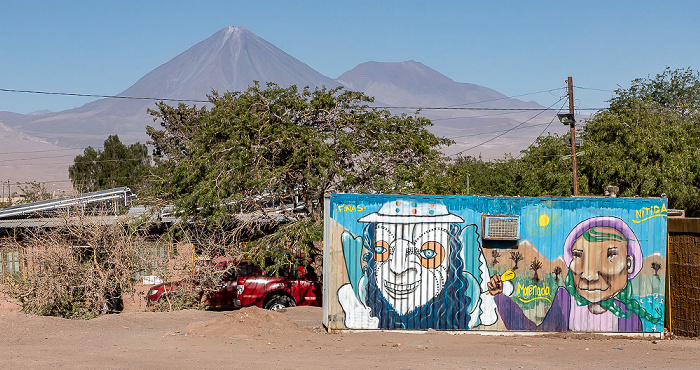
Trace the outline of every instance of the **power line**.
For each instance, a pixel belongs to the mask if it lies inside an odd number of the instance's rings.
[[[538,114],[512,128],[500,134],[495,136],[492,138],[481,143],[453,154],[449,156],[455,156],[460,154],[466,151],[468,151],[492,141],[514,130],[547,111],[553,106],[559,103],[565,98],[563,97],[558,101],[546,108],[541,110]]]
[[[0,160],[0,163],[7,162],[26,161],[40,159],[60,158],[63,157],[76,157],[73,155],[61,155],[57,156],[53,156],[39,157],[28,158],[10,159]]]
[[[65,161],[67,162],[63,162],[33,163],[26,163],[14,165],[12,164],[0,164],[0,167],[5,167],[26,166],[35,166],[56,165],[69,165],[73,162],[69,162]]]
[[[110,159],[100,160],[84,161],[79,164],[96,164],[106,162],[118,162],[137,161],[141,161],[145,158],[131,158],[129,159]],[[12,162],[21,161],[26,161],[38,159],[54,158],[61,157],[75,157],[71,155],[64,156],[42,157],[29,158],[6,160],[0,160],[0,163]],[[54,164],[57,165],[71,164],[67,162],[54,162],[52,163],[34,163],[20,164],[23,166],[50,165]],[[0,164],[0,166],[8,167],[13,165],[9,164],[4,165]]]
[[[545,128],[525,150],[527,150],[534,145],[537,140],[541,137],[546,130],[554,121],[555,115]],[[567,102],[564,102],[557,112],[558,114],[563,109],[566,103]],[[521,153],[514,159],[519,159],[523,154],[524,151],[519,152]]]
[[[496,127],[507,126],[511,125],[511,123],[507,122],[503,123],[494,124],[486,125],[479,125],[479,128],[483,129],[484,128]],[[466,127],[462,128],[450,127],[450,131],[474,131],[474,127]],[[497,130],[499,131],[494,131],[488,133],[495,133],[502,132],[502,130]],[[533,125],[542,125],[545,123],[533,123]],[[462,119],[467,118],[474,118],[472,117],[458,117]],[[473,136],[484,134],[485,133],[477,133],[479,134],[474,134]],[[464,136],[459,136],[456,138],[470,136],[471,135],[466,135]],[[431,119],[431,121],[437,121],[432,119]],[[447,137],[450,138],[454,138],[456,137]],[[507,114],[511,114],[509,113],[504,113]],[[481,116],[476,116],[479,117]]]
[[[477,104],[502,100],[511,99],[524,96],[533,95],[539,94],[547,92],[551,93],[551,92],[559,90],[563,90],[565,88],[556,88],[554,89],[544,90],[536,92],[522,94],[510,96],[499,98],[481,101],[461,104],[458,104],[451,107],[468,105],[473,104]]]
[[[373,108],[386,109],[399,109],[422,110],[463,110],[486,111],[538,111],[542,108],[502,108],[480,107],[463,107],[463,105],[476,104],[494,101],[509,99],[516,97],[537,94],[544,92],[550,92],[559,90],[562,88],[553,89],[501,98],[476,102],[465,103],[454,106],[440,107],[392,106],[377,106]],[[206,103],[210,103],[210,100],[187,99],[160,98],[150,97],[140,97],[117,95],[87,94],[79,93],[55,92],[47,91],[27,90],[0,88],[2,92],[35,94],[84,97],[121,99],[134,100],[169,101],[178,102]],[[585,108],[588,109],[596,110],[599,108]]]
[[[613,90],[603,89],[597,88],[593,88],[577,86],[574,86],[575,88],[585,90],[590,90],[604,92],[609,92],[613,93],[617,91]]]
[[[138,97],[115,95],[84,94],[78,93],[53,92],[43,91],[26,90],[8,89],[0,88],[0,91],[6,92],[19,93],[25,93],[36,94],[49,95],[72,96],[83,97],[106,98],[138,100],[168,101],[181,102],[206,103],[210,102],[207,100],[181,99],[164,98]]]
[[[465,103],[451,106],[441,107],[428,106],[424,107],[416,106],[376,106],[373,108],[384,109],[432,110],[456,110],[479,111],[518,111],[522,112],[531,111],[540,111],[542,108],[504,108],[482,107],[463,107],[466,105],[477,104],[514,98],[524,96],[557,91],[564,88],[552,89],[500,98],[474,102]],[[88,94],[31,90],[27,90],[0,88],[0,92],[21,93],[67,96],[120,99],[135,100],[167,101],[176,102],[205,103],[210,103],[210,100],[192,99],[183,99],[129,96],[117,95]],[[575,110],[582,111],[601,111],[609,108],[607,107],[579,107]],[[615,93],[615,90],[576,86],[574,87],[579,89]],[[649,110],[658,110],[658,107],[643,107],[635,108],[629,107],[630,110],[642,109]]]
[[[463,115],[455,117],[435,118],[430,118],[431,122],[440,121],[456,120],[465,119],[472,119],[488,117],[504,116],[511,115],[519,113],[520,112],[500,112],[502,113],[488,114],[484,114],[464,116]]]
[[[446,117],[444,118],[430,118],[431,122],[438,121],[458,120],[463,119],[471,119],[489,117],[503,116],[515,114],[517,112],[503,112],[505,113],[490,114],[486,114],[471,116]]]
[[[45,150],[27,151],[7,152],[0,152],[0,155],[11,154],[21,154],[38,153],[49,152],[60,151],[79,150],[83,150],[86,148],[64,148],[62,149],[55,149]]]
[[[510,128],[503,130],[498,130],[486,132],[482,132],[464,135],[454,136],[445,136],[449,139],[454,139],[468,137],[479,136],[489,134],[499,133],[510,130],[527,129],[542,125],[545,125],[545,123],[532,123],[531,125],[522,127]],[[488,125],[480,125],[479,129],[495,127],[510,126],[512,123],[503,123]],[[470,127],[471,128],[451,128],[450,131],[474,131],[474,128]],[[545,129],[551,125],[551,122],[546,125]]]
[[[12,183],[17,185],[26,184],[28,185],[33,184],[49,184],[73,182],[72,180],[68,179],[62,179],[64,180],[42,181],[38,181],[18,182]],[[100,180],[109,180],[132,179],[137,179],[133,176],[119,176],[117,177],[106,177],[94,178],[95,181]],[[90,183],[93,181],[77,181],[76,184],[85,184]]]
[[[373,108],[386,109],[399,109],[422,110],[457,110],[480,111],[537,111],[544,110],[541,108],[501,108],[479,107],[432,107],[398,106],[377,106]]]
[[[544,123],[542,124],[535,124],[528,126],[516,126],[516,127],[503,130],[499,130],[472,134],[455,136],[451,136],[445,137],[449,139],[454,139],[479,136],[493,134],[506,132],[518,130],[529,129],[535,127],[539,125],[544,125]],[[543,131],[543,132],[549,127],[551,123],[550,121],[550,124],[547,124]]]

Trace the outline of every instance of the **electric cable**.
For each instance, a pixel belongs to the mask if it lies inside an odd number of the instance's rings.
[[[541,110],[539,113],[527,120],[508,130],[507,130],[500,134],[495,136],[494,137],[479,144],[475,145],[471,147],[450,155],[448,156],[456,156],[466,151],[468,151],[492,141],[508,133],[521,126],[545,112],[551,109],[552,107],[560,102],[565,98],[561,97],[558,101],[546,108]]]
[[[206,103],[210,102],[207,100],[182,99],[162,98],[140,97],[113,95],[87,94],[76,93],[54,92],[42,91],[26,90],[10,89],[0,88],[0,91],[5,92],[22,93],[26,93],[48,95],[73,96],[82,97],[107,98],[119,99],[138,100],[168,101],[183,102]]]
[[[523,155],[524,151],[526,151],[532,147],[536,142],[543,134],[550,126],[554,121],[555,115],[545,128],[526,149],[522,151],[520,151],[520,154],[515,158],[516,160],[520,158]],[[566,104],[566,100],[562,105],[557,112],[558,114],[563,109]]]

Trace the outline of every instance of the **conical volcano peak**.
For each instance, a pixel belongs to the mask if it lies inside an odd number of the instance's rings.
[[[219,31],[219,32],[223,32],[228,36],[234,33],[238,34],[245,33],[249,33],[253,34],[246,27],[238,26],[228,26]]]
[[[243,27],[232,26],[223,28],[148,73],[119,95],[127,97],[146,97],[156,99],[179,99],[205,101],[212,91],[244,91],[257,80],[263,86],[270,81],[284,87],[295,85],[301,87],[336,87],[339,83],[325,76]],[[144,127],[153,124],[153,118],[148,115],[147,110],[155,108],[155,100],[133,99],[101,99],[69,111],[59,112],[34,119],[28,116],[11,127],[26,129],[29,134],[68,146],[99,146],[107,135],[118,134],[124,142],[144,142],[148,140]],[[31,122],[31,131],[21,126]]]
[[[211,38],[220,38],[224,40],[224,41],[233,40],[252,37],[257,39],[259,37],[245,27],[228,26],[215,33]]]
[[[63,147],[100,147],[108,135],[118,134],[123,143],[145,142],[149,139],[144,126],[155,124],[147,109],[156,109],[156,101],[163,100],[172,105],[178,104],[175,100],[187,100],[186,104],[201,106],[212,91],[244,91],[257,80],[263,87],[269,81],[284,87],[295,85],[300,88],[329,87],[343,86],[349,90],[361,91],[374,98],[377,106],[409,107],[406,112],[414,111],[415,107],[433,108],[467,106],[493,108],[545,108],[535,103],[512,99],[494,90],[473,84],[456,82],[432,68],[415,60],[396,62],[369,62],[358,65],[335,80],[328,78],[244,27],[228,25],[146,74],[119,95],[124,98],[135,97],[140,99],[100,99],[67,111],[37,115],[24,115],[8,112],[0,112],[0,123],[28,136],[12,135],[0,124],[0,149],[28,146],[37,150],[46,150],[43,146],[57,144]],[[485,115],[484,112],[467,110],[424,109],[420,112],[436,123],[431,131],[441,136],[460,138],[452,153],[468,148],[482,148],[478,138],[461,132],[480,134],[502,125],[520,126],[523,122],[534,123],[531,112]],[[532,125],[533,138],[518,131],[519,137],[510,137],[491,142],[487,152],[481,152],[487,158],[498,158],[505,149],[516,151],[529,146],[542,129]],[[59,170],[64,178],[68,171],[66,165]],[[46,178],[38,177],[33,180],[49,180],[60,176],[51,176]],[[38,144],[31,137],[46,141]],[[48,170],[43,174],[57,174]],[[20,177],[23,181],[33,179]]]
[[[237,27],[233,26],[229,26],[221,30],[226,32],[226,36],[228,36],[232,33],[236,32],[240,29]]]
[[[322,75],[260,37],[244,27],[229,26],[222,29],[154,70],[142,78],[122,94],[133,96],[155,96],[179,99],[189,99],[202,98],[212,91],[244,91],[256,81],[277,83],[282,86],[337,86],[338,83]]]
[[[238,52],[244,49],[251,44],[263,44],[267,43],[265,40],[261,39],[251,31],[244,27],[229,26],[218,31],[204,41],[209,41],[211,47],[213,47],[218,50],[222,49],[226,47],[232,48]],[[218,45],[218,48],[217,48],[212,45]]]

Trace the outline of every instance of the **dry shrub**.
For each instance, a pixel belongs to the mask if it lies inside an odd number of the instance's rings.
[[[102,313],[121,310],[121,297],[127,295],[133,297],[136,293],[135,287],[139,271],[152,270],[153,266],[166,266],[170,256],[155,252],[154,243],[148,236],[146,223],[112,215],[94,208],[76,207],[56,214],[53,224],[18,232],[10,241],[17,247],[23,249],[25,267],[22,274],[11,275],[2,289],[21,304],[22,310],[28,313],[80,319],[90,319]]]
[[[190,309],[203,309],[204,307],[202,300],[200,298],[200,294],[196,287],[192,286],[184,286],[174,291],[163,294],[157,302],[147,308],[147,311],[158,312],[166,312]]]
[[[169,266],[171,275],[165,270],[161,276],[169,276],[180,282],[177,286],[163,294],[156,304],[149,306],[148,311],[172,311],[186,309],[206,309],[205,302],[208,295],[219,290],[219,286],[226,273],[235,276],[236,265],[229,262],[246,259],[245,244],[238,242],[235,233],[226,227],[216,227],[190,224],[183,228],[177,226],[170,231],[169,235],[178,235],[178,239],[182,245],[193,246],[191,259],[187,260],[185,252],[174,254]]]
[[[78,206],[45,216],[53,216],[51,223],[38,228],[28,228],[3,241],[2,245],[22,250],[23,260],[22,273],[9,276],[4,284],[0,285],[0,290],[19,302],[25,313],[81,319],[89,319],[104,313],[121,311],[121,297],[135,297],[135,287],[146,276],[154,276],[164,281],[185,281],[148,310],[167,311],[204,307],[202,298],[216,291],[225,274],[235,274],[235,265],[228,262],[248,259],[251,252],[241,240],[240,231],[225,226],[219,227],[181,223],[166,231],[162,226],[146,222],[146,218],[136,220],[114,214],[112,209]]]

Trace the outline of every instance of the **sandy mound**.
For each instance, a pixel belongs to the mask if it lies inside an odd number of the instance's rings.
[[[288,331],[298,329],[298,325],[287,317],[284,313],[262,309],[257,307],[253,306],[226,313],[214,319],[210,320],[191,323],[183,328],[169,333],[171,335],[183,335],[199,337],[249,337],[279,331]]]

